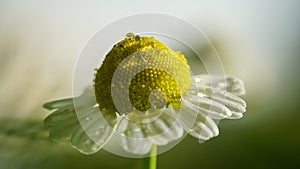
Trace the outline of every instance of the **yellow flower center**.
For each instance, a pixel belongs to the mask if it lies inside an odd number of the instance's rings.
[[[119,112],[115,106],[112,95],[112,90],[129,90],[128,94],[132,105],[136,109],[140,111],[146,111],[153,106],[156,108],[162,108],[170,105],[174,107],[179,108],[181,104],[180,98],[189,90],[191,83],[189,66],[184,56],[179,52],[174,52],[165,45],[152,37],[141,37],[130,33],[125,39],[115,45],[107,55],[100,68],[96,70],[94,83],[96,99],[100,109],[107,109]],[[119,97],[117,101],[122,103],[122,97]],[[132,106],[128,105],[124,101],[124,107],[128,106]],[[112,81],[113,77],[118,80]],[[132,109],[128,108],[127,110],[131,111]],[[127,85],[129,88],[125,89]]]

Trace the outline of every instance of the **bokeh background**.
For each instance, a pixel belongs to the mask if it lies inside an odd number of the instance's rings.
[[[267,0],[237,1],[194,1],[190,0],[180,1],[139,1],[135,0],[129,1],[43,1],[27,0],[29,1],[0,0],[0,169],[35,169],[42,168],[73,169],[82,168],[95,169],[103,168],[108,169],[119,168],[137,169],[143,167],[143,159],[134,159],[119,157],[102,150],[95,154],[89,156],[83,155],[64,143],[54,144],[47,139],[47,130],[43,128],[42,120],[49,113],[40,107],[43,103],[54,98],[60,98],[72,95],[72,77],[77,57],[87,40],[98,30],[113,21],[132,14],[147,12],[157,12],[169,14],[185,19],[200,28],[213,42],[223,61],[226,75],[239,77],[244,80],[246,86],[247,94],[244,98],[248,104],[247,111],[243,119],[234,121],[224,121],[219,124],[221,135],[203,144],[199,144],[197,140],[191,137],[186,137],[180,144],[170,151],[159,156],[158,163],[158,169],[168,169],[199,168],[204,169],[229,168],[300,168],[300,121],[299,108],[300,92],[299,88],[300,40],[300,1],[295,0],[277,1]],[[209,46],[199,46],[207,49],[207,53],[211,50]]]

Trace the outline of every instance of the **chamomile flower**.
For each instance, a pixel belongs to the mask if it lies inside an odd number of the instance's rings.
[[[126,38],[115,45],[107,55],[101,66],[95,72],[94,85],[88,88],[78,97],[54,101],[44,104],[45,109],[54,110],[44,121],[46,126],[50,128],[49,133],[50,139],[56,141],[69,141],[71,145],[81,152],[87,154],[95,153],[104,146],[114,133],[118,133],[118,142],[124,150],[133,154],[147,154],[150,150],[152,145],[165,145],[182,137],[185,132],[197,138],[200,143],[217,136],[219,132],[217,125],[221,119],[238,119],[242,117],[246,107],[245,101],[238,96],[245,94],[243,82],[239,79],[228,77],[224,79],[215,75],[213,79],[207,74],[192,75],[189,65],[184,55],[179,52],[175,52],[161,42],[151,37],[144,37],[132,34],[128,34]],[[84,115],[77,116],[76,111],[84,112]]]

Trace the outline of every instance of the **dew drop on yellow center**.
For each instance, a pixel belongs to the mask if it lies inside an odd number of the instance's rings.
[[[95,93],[97,102],[99,105],[100,110],[107,109],[119,113],[114,103],[111,90],[116,86],[126,86],[124,79],[127,77],[133,77],[129,83],[129,96],[131,104],[136,109],[143,112],[149,110],[153,106],[159,109],[168,106],[179,108],[181,104],[181,96],[183,95],[189,90],[191,83],[189,66],[184,56],[179,52],[175,52],[159,41],[151,37],[141,37],[137,35],[129,34],[125,39],[115,45],[107,55],[100,68],[96,70],[94,82]],[[117,76],[117,81],[112,81],[116,69],[120,70],[121,74]],[[118,102],[122,103],[122,98],[118,98]],[[121,106],[132,106],[125,104]],[[142,71],[135,72],[135,70],[140,70]],[[133,59],[137,57],[141,57],[138,59]],[[152,96],[152,100],[148,98]]]

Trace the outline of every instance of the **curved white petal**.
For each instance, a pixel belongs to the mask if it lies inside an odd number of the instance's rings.
[[[87,88],[84,93],[80,96],[74,99],[72,98],[49,102],[44,105],[47,109],[58,109],[52,113],[45,118],[44,122],[46,127],[50,127],[49,138],[54,141],[70,141],[71,145],[82,153],[87,154],[95,153],[97,151],[102,147],[111,136],[113,132],[113,122],[114,118],[112,113],[106,113],[102,112],[101,116],[97,106],[95,107],[96,102],[93,96],[92,90],[91,88]],[[105,121],[109,119],[109,124]],[[76,115],[76,111],[81,113],[77,114]],[[80,125],[83,124],[85,128],[84,128]],[[85,133],[88,132],[89,134]]]
[[[179,124],[178,115],[172,108],[166,108],[161,114],[158,118],[148,123],[143,124],[144,126],[144,130],[147,134],[147,137],[151,140],[153,144],[160,145],[165,145],[174,140],[176,140],[182,137],[183,133],[183,129],[181,125]]]
[[[79,125],[79,123],[76,114],[74,110],[73,103],[69,105],[65,106],[55,111],[49,115],[44,119],[44,123],[46,127],[50,127],[49,136],[50,139],[54,141],[66,141],[70,139],[73,132]]]
[[[67,124],[65,123],[70,122],[77,121],[77,117],[75,112],[74,109],[73,104],[68,104],[70,105],[65,106],[60,109],[57,110],[50,114],[44,119],[44,123],[46,127],[51,127],[56,126],[62,124]]]
[[[53,126],[49,131],[49,138],[53,141],[67,141],[71,139],[72,134],[75,130],[80,125],[78,121],[65,121],[67,122],[57,125]]]
[[[108,123],[104,120],[109,118],[106,116],[112,116],[109,114],[105,114],[101,112],[102,115],[98,114],[100,113],[97,107],[95,107],[89,112],[87,112],[87,116],[84,117],[84,119],[80,119],[81,123],[81,126],[77,128],[74,132],[70,141],[73,147],[77,149],[81,152],[85,154],[91,154],[96,152],[101,148],[103,147],[106,142],[110,139],[113,133],[113,127]]]
[[[227,119],[239,119],[243,117],[243,113],[235,112],[234,113],[233,111],[232,116],[231,116]]]
[[[232,113],[226,106],[218,102],[208,98],[199,96],[187,96],[182,99],[184,104],[192,109],[198,113],[199,113],[205,116],[208,116],[214,119],[223,119],[229,117]]]
[[[232,93],[238,96],[244,95],[246,93],[243,81],[237,78],[233,77],[226,77],[219,75],[215,75],[201,74],[199,75],[193,76],[193,81],[194,81],[199,85],[205,85],[222,90]]]
[[[189,93],[185,97],[184,95],[184,100],[186,100],[185,104],[189,106],[203,115],[208,116],[214,119],[235,118],[241,118],[246,110],[246,102],[242,99],[232,92],[227,91],[223,88],[219,87],[221,84],[216,83],[219,81],[214,82],[217,84],[209,86],[207,81],[208,75],[199,75],[194,77],[193,78],[193,83]],[[240,84],[242,83],[237,83]]]
[[[213,137],[216,137],[219,133],[217,125],[219,121],[226,118],[229,119],[236,119],[241,118],[246,110],[246,102],[237,95],[245,94],[244,86],[242,81],[238,79],[228,77],[225,79],[219,78],[216,76],[210,79],[208,75],[198,75],[193,77],[192,76],[193,83],[189,92],[182,99],[185,116],[190,116],[189,119],[192,119],[197,113],[197,117],[195,122],[188,122],[188,120],[182,120],[183,126],[186,126],[185,129],[188,133],[197,138],[198,138],[200,143],[201,143]],[[190,127],[187,126],[193,123],[194,125]]]
[[[71,139],[70,142],[72,146],[73,147],[79,151],[84,154],[91,154],[97,152],[101,147],[98,145],[92,140],[89,137],[83,129],[79,125],[73,134]]]
[[[204,142],[206,140],[210,139],[210,138],[218,135],[219,131],[217,125],[218,124],[220,119],[213,119],[209,116],[207,114],[205,115],[201,113],[200,109],[196,108],[189,103],[188,101],[183,98],[182,100],[183,102],[181,109],[181,114],[179,122],[184,128],[186,132],[199,139],[200,142]]]
[[[150,150],[152,145],[149,139],[147,139],[144,133],[140,127],[135,123],[130,121],[124,117],[120,120],[120,121],[117,127],[117,131],[119,135],[121,147],[126,151],[135,154],[142,154],[140,155],[147,154]]]
[[[43,103],[43,107],[49,110],[58,109],[64,107],[68,105],[73,104],[73,98],[65,98],[67,99],[63,99],[51,101],[44,104]]]
[[[186,132],[190,132],[190,131],[194,124],[198,114],[198,110],[193,109],[189,104],[185,104],[186,101],[183,98],[182,100],[183,104],[182,104],[181,108],[176,111],[179,113],[179,117],[178,122],[183,128]]]
[[[199,142],[203,142],[212,138],[218,136],[219,132],[218,128],[216,124],[211,118],[203,116],[200,114],[198,114],[196,121],[193,127],[190,129],[189,134],[199,139]]]

